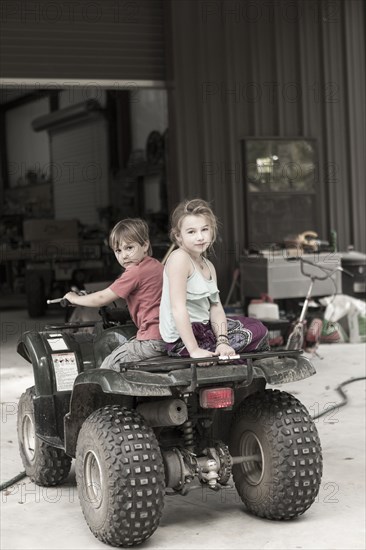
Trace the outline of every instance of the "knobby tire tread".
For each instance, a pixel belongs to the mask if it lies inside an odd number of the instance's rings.
[[[147,426],[141,416],[135,411],[113,405],[93,412],[85,422],[80,432],[77,448],[76,473],[79,493],[84,517],[94,535],[103,542],[115,546],[131,546],[140,544],[150,537],[159,525],[164,502],[165,486],[163,465],[159,447],[152,429]],[[106,498],[108,498],[108,509],[98,518],[85,500],[85,490],[82,469],[83,459],[82,454],[95,440],[104,455],[103,461],[107,477]]]
[[[20,397],[18,409],[18,437],[20,454],[26,473],[32,481],[41,486],[56,486],[63,482],[67,477],[71,468],[72,459],[61,449],[51,446],[35,435],[35,455],[34,459],[31,463],[26,456],[23,449],[23,443],[20,431],[20,425],[23,413],[27,413],[33,416],[33,424],[34,422],[34,413],[33,398],[35,394],[35,387],[30,387]]]
[[[313,503],[318,493],[322,475],[322,456],[320,440],[313,420],[304,406],[293,395],[277,390],[267,390],[253,394],[247,399],[237,412],[232,422],[231,448],[238,452],[236,441],[243,427],[255,430],[257,424],[257,434],[267,440],[266,447],[270,449],[270,456],[265,457],[269,469],[262,484],[257,485],[257,495],[245,480],[241,467],[237,465],[233,467],[233,477],[238,492],[243,502],[250,511],[258,516],[276,520],[286,520],[295,518],[304,513]]]

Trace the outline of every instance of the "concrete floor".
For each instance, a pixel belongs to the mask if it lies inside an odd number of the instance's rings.
[[[167,497],[161,524],[155,533],[142,547],[149,550],[168,549],[302,549],[362,549],[366,548],[365,531],[365,383],[361,380],[345,387],[349,401],[347,405],[316,420],[323,449],[324,461],[324,473],[318,499],[302,517],[289,522],[274,522],[253,517],[246,512],[234,488],[215,493],[199,490],[190,493],[185,497]],[[56,488],[40,488],[26,478],[2,492],[1,513],[1,548],[5,550],[22,549],[101,549],[107,547],[92,536],[83,518],[78,500],[73,468],[67,482]],[[21,393],[33,383],[32,369],[16,352],[16,341],[22,331],[47,323],[60,321],[59,313],[49,312],[43,320],[31,321],[24,310],[10,310],[1,314],[1,343],[0,362],[1,386],[1,482],[8,480],[23,470],[18,450],[16,428],[17,403]],[[314,415],[341,399],[333,389],[346,379],[365,376],[365,346],[361,344],[335,344],[321,346],[318,350],[323,359],[315,358],[316,375],[304,381],[285,385],[280,388],[296,395]]]

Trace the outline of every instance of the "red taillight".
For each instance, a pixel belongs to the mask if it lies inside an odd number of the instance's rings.
[[[231,407],[234,402],[234,393],[232,388],[224,387],[226,388],[213,388],[201,390],[200,395],[200,404],[202,408],[222,408]]]

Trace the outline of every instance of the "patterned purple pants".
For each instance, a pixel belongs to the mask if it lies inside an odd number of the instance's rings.
[[[234,318],[227,318],[229,344],[237,353],[241,353],[255,351],[266,351],[271,350],[268,341],[268,329],[258,320],[253,318],[241,316],[237,316]],[[198,346],[203,349],[214,352],[216,348],[216,339],[210,323],[198,323],[194,322],[192,326],[193,333],[197,341]],[[169,356],[184,357],[189,357],[189,353],[181,339],[171,343],[166,343],[166,348]]]

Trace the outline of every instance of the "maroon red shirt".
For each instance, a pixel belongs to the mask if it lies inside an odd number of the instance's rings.
[[[147,255],[138,265],[134,265],[130,267],[115,281],[108,287],[117,295],[126,300],[131,317],[138,329],[136,337],[140,340],[161,339],[159,328],[159,309],[161,297],[163,280],[163,265],[157,260]]]

